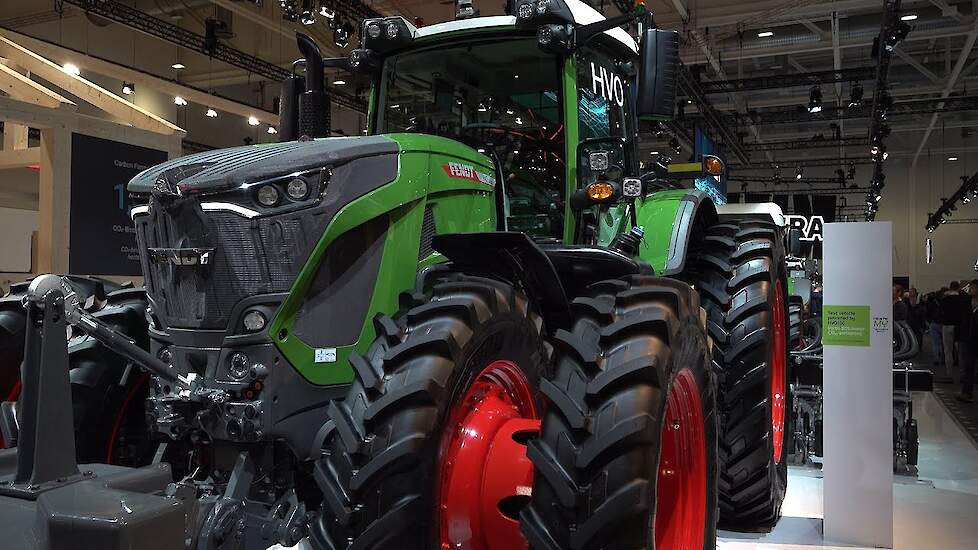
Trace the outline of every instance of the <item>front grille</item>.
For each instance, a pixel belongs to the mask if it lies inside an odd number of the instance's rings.
[[[304,264],[322,229],[322,222],[312,209],[269,217],[249,219],[227,211],[213,210],[203,211],[195,200],[188,200],[177,208],[169,210],[155,204],[150,209],[150,213],[136,218],[136,227],[147,291],[154,302],[157,316],[167,327],[182,328],[223,329],[227,327],[231,313],[240,300],[251,295],[286,292]],[[149,248],[202,249],[214,248],[213,259],[204,265],[178,265],[174,262],[150,257]]]

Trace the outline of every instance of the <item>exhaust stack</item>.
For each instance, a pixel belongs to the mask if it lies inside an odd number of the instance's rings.
[[[304,57],[305,73],[305,91],[298,96],[298,106],[297,129],[298,137],[307,136],[313,138],[330,136],[330,102],[329,97],[325,90],[323,68],[323,59],[320,49],[313,39],[302,33],[297,33],[298,48]]]

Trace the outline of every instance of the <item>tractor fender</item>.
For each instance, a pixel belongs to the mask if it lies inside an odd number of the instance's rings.
[[[736,203],[721,205],[716,207],[717,214],[721,219],[725,218],[738,219],[759,219],[772,222],[779,227],[784,228],[788,224],[780,206],[776,203],[770,202],[765,203]]]
[[[693,229],[700,220],[713,221],[717,219],[717,208],[711,198],[704,192],[694,189],[683,189],[658,192],[635,203],[637,224],[645,228],[645,238],[640,249],[640,257],[652,265],[658,275],[671,276],[684,271],[693,233]]]
[[[483,233],[447,234],[434,236],[432,247],[451,261],[456,268],[474,275],[481,274],[500,278],[512,283],[521,283],[547,322],[550,330],[561,328],[570,329],[571,313],[566,291],[554,266],[544,251],[525,234],[513,232],[485,232]]]

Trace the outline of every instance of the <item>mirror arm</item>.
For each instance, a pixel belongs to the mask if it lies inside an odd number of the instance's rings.
[[[651,13],[646,11],[633,11],[633,12],[582,26],[574,29],[574,47],[580,47],[599,34],[612,29],[632,22],[638,20],[652,28],[653,22]]]
[[[331,58],[323,58],[322,63],[323,68],[337,68],[348,72],[352,72],[349,57],[333,57]]]

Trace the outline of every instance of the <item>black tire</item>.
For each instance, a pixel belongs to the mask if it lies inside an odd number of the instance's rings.
[[[624,280],[611,280],[593,284],[585,295],[573,300],[575,316],[571,331],[558,331],[555,337],[555,375],[541,385],[550,402],[539,439],[530,442],[528,453],[536,468],[530,505],[521,513],[522,526],[531,548],[548,550],[653,549],[661,437],[668,395],[676,383],[678,373],[688,367],[695,381],[702,409],[705,462],[703,548],[716,548],[716,441],[718,422],[715,406],[715,380],[710,367],[706,334],[699,317],[699,297],[683,282],[651,277],[634,277]]]
[[[73,335],[68,343],[69,377],[71,384],[73,417],[76,437],[76,457],[79,463],[109,463],[133,466],[148,464],[152,456],[154,444],[146,427],[143,403],[148,393],[147,376],[137,368],[132,369],[124,384],[120,384],[127,367],[127,361],[76,329],[72,329]],[[68,279],[85,310],[114,329],[127,335],[144,348],[148,349],[147,299],[144,290],[95,278],[72,276]],[[9,351],[0,370],[1,379],[12,388],[20,379],[20,365],[24,354],[26,311],[18,304],[26,293],[29,282],[12,285],[10,293],[0,300],[0,323],[3,327],[0,347]]]
[[[320,515],[310,523],[310,541],[319,549],[378,549],[429,550],[440,546],[435,503],[440,440],[445,431],[448,412],[472,384],[480,369],[494,360],[509,360],[517,365],[535,390],[548,360],[539,317],[531,311],[526,296],[508,284],[495,280],[458,274],[439,275],[429,290],[415,297],[414,306],[392,318],[380,314],[375,320],[378,337],[363,357],[353,357],[354,379],[344,400],[330,404],[322,457],[314,466],[314,477],[324,496]]]
[[[783,431],[780,461],[775,458],[775,439],[772,416],[771,361],[774,343],[775,287],[780,284],[784,297],[787,291],[784,242],[780,230],[773,222],[747,219],[716,224],[708,228],[691,250],[687,279],[698,289],[709,319],[708,326],[714,345],[712,354],[719,381],[718,405],[721,412],[719,503],[720,501],[720,528],[741,531],[769,530],[778,520],[787,485],[787,455],[791,447],[791,428]],[[781,396],[785,398],[784,426],[791,427],[791,406],[787,402],[789,374],[785,372]],[[790,367],[786,344],[783,357],[786,372]],[[783,306],[782,314],[787,320],[787,307]]]
[[[78,335],[69,342],[69,361],[76,440],[76,453],[79,463],[108,463],[129,466],[143,466],[151,460],[155,445],[145,421],[145,400],[148,395],[148,375],[133,365],[122,384],[128,365],[127,361],[88,336]],[[92,315],[115,330],[128,336],[145,349],[149,346],[148,326],[146,315],[147,299],[143,288],[118,290],[107,295],[104,306]]]
[[[20,378],[20,368],[23,358],[25,341],[26,311],[22,305],[31,280],[11,284],[7,293],[0,298],[0,400],[6,399]],[[78,296],[81,304],[90,312],[99,309],[104,305],[107,291],[117,290],[120,285],[100,278],[77,276],[67,276],[66,278]]]

